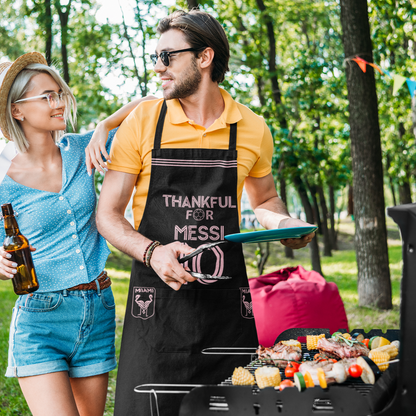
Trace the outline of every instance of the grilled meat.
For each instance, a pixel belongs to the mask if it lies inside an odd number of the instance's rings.
[[[298,347],[285,345],[280,342],[270,348],[266,348],[260,345],[257,351],[256,350],[259,359],[267,361],[272,362],[281,368],[285,368],[288,361],[301,361],[302,357],[301,349]]]
[[[332,356],[337,359],[352,358],[362,356],[368,356],[369,350],[364,344],[357,342],[350,346],[343,340],[337,339],[330,339],[322,338],[318,340],[317,348],[319,351]]]
[[[322,368],[325,372],[327,372],[331,371],[334,363],[326,360],[327,361],[306,361],[301,364],[299,368],[299,371],[304,375],[307,371],[312,374],[315,374],[318,368]]]

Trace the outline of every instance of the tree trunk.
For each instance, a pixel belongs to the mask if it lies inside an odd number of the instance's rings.
[[[307,222],[311,224],[314,223],[312,207],[309,200],[307,193],[306,188],[302,180],[299,176],[294,176],[293,181],[299,194],[305,213]],[[323,275],[321,266],[319,250],[318,241],[318,234],[315,234],[315,236],[309,244],[311,256],[312,269],[317,272]]]
[[[410,185],[409,181],[405,181],[402,185],[399,185],[399,192],[400,204],[408,204],[412,203],[412,201]]]
[[[321,219],[319,206],[317,198],[317,189],[315,185],[310,186],[307,180],[306,181],[306,185],[310,192],[312,199],[313,205],[312,209],[313,215],[313,223],[317,224],[318,228],[317,232],[321,235],[323,236]]]
[[[366,74],[354,63],[349,62],[346,68],[346,74],[349,104],[349,115],[353,178],[354,213],[356,229],[355,238],[358,273],[358,294],[360,306],[375,306],[382,309],[392,309],[390,273],[388,256],[383,183],[383,174],[377,99],[373,67],[367,66]],[[341,0],[341,20],[343,35],[344,50],[346,58],[352,58],[358,54],[366,60],[372,62],[372,48],[368,16],[367,1],[359,0]]]
[[[331,240],[328,227],[328,211],[324,193],[322,185],[317,187],[319,199],[322,215],[322,220],[321,222],[322,226],[322,230],[324,238],[324,256],[332,257],[332,249]]]
[[[414,95],[412,99],[411,106],[412,113],[411,114],[412,124],[412,128],[413,134],[415,137],[415,143],[416,141],[416,95]]]
[[[353,187],[351,186],[349,186],[348,191],[348,215],[354,216],[354,204],[353,191]]]
[[[50,66],[52,62],[52,19],[51,4],[51,0],[45,0],[45,23],[44,21],[45,29],[45,57],[48,64]]]
[[[396,200],[396,196],[394,184],[392,179],[389,175],[389,183],[392,195],[393,203],[394,206],[398,205],[397,204]]]
[[[330,223],[330,234],[332,249],[334,250],[338,250],[337,239],[337,233],[335,227],[335,218],[336,212],[335,197],[335,193],[334,188],[331,184],[329,187],[330,213],[329,212]]]
[[[402,179],[402,183],[399,186],[399,193],[400,203],[403,204],[407,204],[412,202],[411,192],[410,179],[410,169],[408,163],[405,162],[403,168],[406,174],[406,177]],[[403,136],[405,135],[405,131],[404,124],[399,122],[399,126],[398,130],[399,134],[399,139],[402,144],[403,141]]]
[[[57,9],[60,21],[61,29],[61,53],[62,59],[63,77],[65,81],[69,86],[70,80],[68,59],[68,55],[67,46],[69,42],[68,28],[68,24],[69,14],[71,6],[71,0],[68,3],[64,12],[59,0],[55,0],[55,8]]]
[[[388,170],[390,167],[391,163],[391,159],[389,154],[387,154],[386,159],[387,166],[386,167],[387,177],[388,175],[390,188],[392,195],[393,201],[393,205],[395,206],[397,205],[396,198],[394,183],[392,178],[391,175],[388,174]]]
[[[259,276],[263,274],[263,271],[266,263],[270,254],[270,251],[269,242],[266,242],[265,250],[264,248],[263,250],[263,246],[261,243],[257,243],[258,250],[259,254],[257,256],[257,265]]]
[[[272,96],[277,108],[277,112],[276,117],[282,131],[288,130],[288,123],[286,118],[284,105],[282,101],[282,97],[277,73],[276,60],[276,42],[274,30],[274,21],[268,13],[263,0],[256,0],[257,5],[263,16],[263,21],[266,25],[268,41],[269,41],[269,53],[267,57],[268,61],[268,75],[270,78],[272,86]],[[322,274],[317,236],[316,236],[309,245],[311,254],[312,266],[314,270]],[[303,203],[306,215],[306,209],[305,204],[307,204],[309,214],[307,214],[307,221],[313,224],[313,217],[312,210],[306,191],[305,187],[300,177],[298,175],[297,180],[298,184],[294,181],[295,186],[299,189],[300,184],[302,185]]]
[[[189,11],[193,9],[199,9],[199,4],[198,0],[187,0],[187,4],[188,8]]]
[[[286,181],[283,175],[281,175],[280,178],[280,197],[287,208],[286,182]],[[285,246],[285,257],[288,258],[293,259],[294,257],[294,253],[292,248]]]
[[[149,76],[147,66],[146,42],[146,33],[145,26],[143,22],[143,19],[141,15],[140,5],[140,1],[136,0],[136,21],[138,22],[139,28],[142,34],[142,42],[141,46],[142,50],[143,77],[138,77],[141,91],[141,96],[144,97],[148,94],[148,80]]]
[[[281,129],[288,129],[288,124],[284,112],[279,82],[277,75],[276,60],[276,41],[275,37],[274,30],[273,20],[266,10],[266,7],[263,0],[256,0],[257,5],[259,9],[263,15],[263,20],[266,26],[267,34],[269,43],[268,64],[268,70],[272,86],[272,95],[277,107],[278,111],[277,118],[280,125]]]

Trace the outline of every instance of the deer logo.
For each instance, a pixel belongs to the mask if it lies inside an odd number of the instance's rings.
[[[254,317],[253,312],[253,308],[250,290],[247,286],[247,288],[240,288],[241,311],[241,314],[243,318],[249,319],[253,319]]]
[[[140,318],[144,320],[148,319],[154,316],[155,310],[156,292],[155,288],[145,287],[133,287],[132,311],[132,315],[136,318]]]

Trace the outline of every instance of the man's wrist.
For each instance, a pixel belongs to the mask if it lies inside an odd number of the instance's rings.
[[[145,266],[149,268],[151,267],[150,262],[154,251],[156,247],[160,246],[160,242],[158,241],[153,241],[149,244],[148,244],[143,254],[143,262]]]

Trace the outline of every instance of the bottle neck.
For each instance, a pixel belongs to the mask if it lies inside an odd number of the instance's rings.
[[[5,216],[4,219],[4,225],[6,236],[10,236],[19,235],[19,230],[17,222],[14,216]]]

